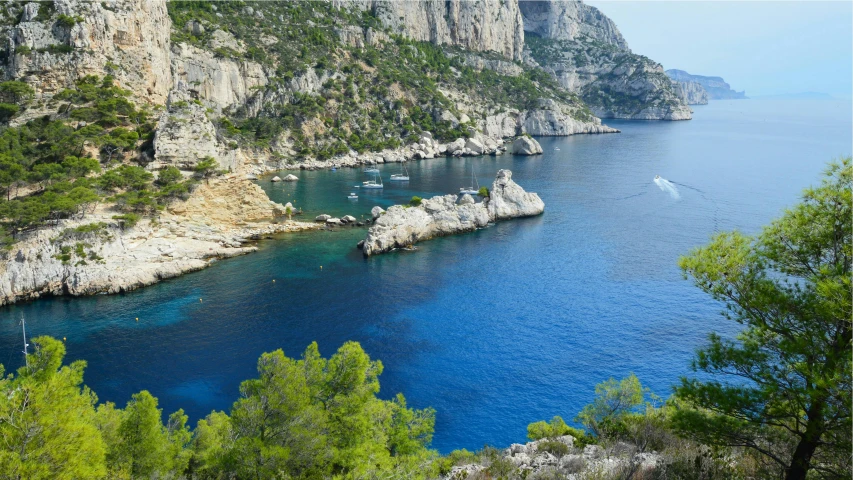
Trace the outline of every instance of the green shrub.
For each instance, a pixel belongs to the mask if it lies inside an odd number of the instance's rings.
[[[490,196],[490,192],[488,188],[486,186],[482,186],[478,191],[478,194],[480,197],[487,198]]]
[[[547,452],[559,458],[569,453],[569,447],[567,444],[557,440],[546,440],[537,445],[537,450],[541,452]]]
[[[420,206],[422,202],[422,198],[417,196],[413,196],[409,202],[409,205],[415,207]]]

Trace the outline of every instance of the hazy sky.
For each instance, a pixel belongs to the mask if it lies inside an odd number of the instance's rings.
[[[853,1],[824,2],[816,1],[643,1],[587,0],[588,4],[595,6],[616,23],[632,50],[663,64],[665,69],[678,68],[693,74],[721,76],[736,90],[746,90],[747,95],[768,95],[809,91],[823,92],[850,99],[853,79]]]

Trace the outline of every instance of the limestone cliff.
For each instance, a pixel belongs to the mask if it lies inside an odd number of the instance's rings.
[[[52,2],[32,2],[21,7],[10,2],[0,9],[3,18],[0,33],[7,60],[3,66],[4,79],[24,80],[36,89],[37,98],[48,98],[86,75],[113,75],[118,85],[131,91],[136,99],[156,104],[164,102],[172,85],[169,55],[171,21],[164,1],[116,0],[97,2],[86,0],[56,0]]]
[[[707,92],[710,99],[746,99],[745,91],[734,91],[731,87],[723,78],[715,76],[710,76],[694,75],[682,70],[674,69],[670,69],[665,72],[673,81],[684,82],[695,82],[700,84]]]
[[[598,10],[579,1],[531,1],[520,3],[526,32],[525,60],[530,64],[537,65],[553,75],[566,90],[578,93],[596,116],[605,118],[682,120],[691,118],[691,111],[676,93],[661,66],[644,56],[633,54],[613,22]]]
[[[689,105],[703,105],[708,104],[709,98],[708,93],[700,83],[695,81],[673,81],[673,87],[677,95],[681,98],[683,102]]]
[[[415,40],[428,41],[437,44],[455,45],[469,50],[497,52],[511,59],[521,59],[523,48],[524,33],[518,0],[504,1],[431,0],[415,1],[375,0],[332,0],[338,6],[369,10],[387,27],[394,33],[403,34]]]

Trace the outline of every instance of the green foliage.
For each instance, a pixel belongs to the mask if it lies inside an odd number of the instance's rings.
[[[194,168],[194,171],[202,178],[206,178],[212,176],[216,174],[218,170],[218,163],[214,158],[210,157],[206,157],[198,162]]]
[[[549,422],[541,421],[529,424],[527,428],[527,437],[531,440],[552,439],[566,435],[571,435],[575,440],[575,446],[581,448],[589,444],[593,444],[597,443],[595,438],[587,434],[584,430],[572,427],[566,424],[561,417],[555,416]]]
[[[38,337],[32,340],[34,351],[29,357],[29,366],[21,367],[15,376],[0,377],[0,451],[0,478],[48,479],[63,478],[101,478],[106,475],[105,458],[106,446],[95,424],[96,395],[81,384],[85,362],[77,361],[67,366],[61,366],[65,348],[62,342],[46,337]]]
[[[28,100],[34,95],[35,91],[30,85],[25,82],[19,81],[6,81],[1,83],[0,84],[0,97],[6,102],[18,104]]]
[[[488,198],[490,196],[490,192],[488,188],[489,187],[483,186],[479,188],[478,193],[479,196],[484,198]]]
[[[422,202],[422,198],[417,196],[413,196],[409,202],[409,205],[415,207],[420,206]]]
[[[644,389],[636,376],[632,374],[627,377],[618,381],[612,378],[595,386],[596,399],[592,403],[584,407],[578,415],[576,420],[592,431],[598,437],[604,436],[621,428],[623,420],[633,412],[637,412],[644,403],[644,398],[649,389]]]
[[[59,27],[69,29],[75,26],[78,22],[82,22],[82,18],[78,17],[71,16],[63,14],[60,14],[57,18],[56,23]]]
[[[801,202],[752,238],[736,232],[718,234],[710,244],[681,259],[680,266],[701,289],[726,306],[725,317],[746,327],[734,340],[711,334],[709,344],[698,352],[692,368],[705,374],[700,378],[684,378],[675,395],[697,408],[678,411],[674,421],[679,430],[711,445],[741,445],[755,450],[782,469],[788,478],[804,478],[816,465],[821,473],[843,477],[850,476],[851,414],[851,284],[851,261],[853,257],[853,166],[849,157],[830,165],[821,186],[806,190]]]
[[[288,359],[280,350],[262,355],[258,363],[259,377],[242,383],[241,398],[233,405],[230,416],[222,412],[212,412],[192,431],[186,426],[187,416],[180,410],[170,415],[164,425],[157,399],[145,390],[134,395],[123,410],[110,403],[96,405],[96,396],[81,384],[85,362],[79,361],[63,368],[64,344],[45,336],[34,339],[35,351],[29,358],[29,367],[20,368],[17,375],[0,378],[0,478],[65,478],[433,478],[437,473],[436,453],[427,450],[434,428],[434,410],[410,410],[401,394],[389,401],[377,399],[382,363],[371,360],[356,342],[345,343],[330,359],[321,358],[316,343],[308,347],[301,360]],[[70,253],[85,246],[66,247]]]

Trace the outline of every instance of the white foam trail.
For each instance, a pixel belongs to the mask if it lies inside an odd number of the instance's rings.
[[[681,197],[676,186],[667,180],[662,178],[655,178],[654,181],[663,192],[667,193],[674,199],[678,200]]]

